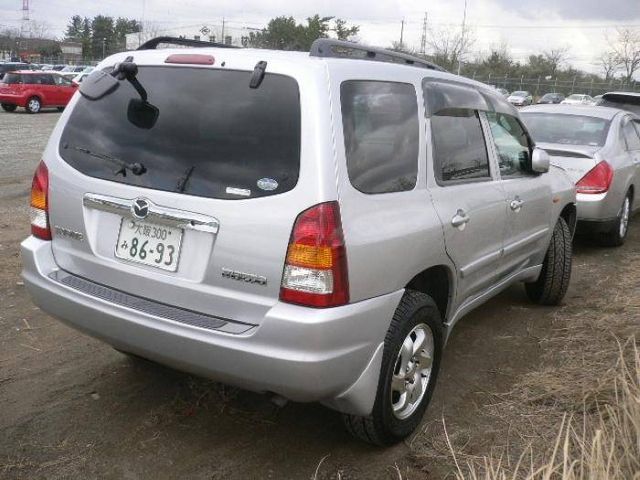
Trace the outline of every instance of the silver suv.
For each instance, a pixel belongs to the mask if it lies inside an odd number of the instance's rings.
[[[576,219],[574,184],[560,168],[550,167],[547,154],[535,148],[516,111],[495,89],[445,72],[417,58],[325,39],[317,41],[310,54],[217,47],[158,49],[153,41],[138,51],[110,56],[86,79],[57,124],[34,177],[31,205],[32,235],[22,243],[24,281],[38,306],[66,323],[125,352],[237,386],[300,402],[318,401],[343,413],[349,431],[374,444],[389,444],[408,436],[418,425],[434,389],[444,345],[455,323],[465,314],[515,282],[524,282],[529,298],[540,304],[558,304],[566,293],[571,271],[571,241]]]

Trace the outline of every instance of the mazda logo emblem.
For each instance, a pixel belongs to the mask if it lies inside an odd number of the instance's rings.
[[[143,219],[147,217],[149,212],[149,203],[146,199],[138,198],[133,203],[131,209],[133,216],[139,219]]]

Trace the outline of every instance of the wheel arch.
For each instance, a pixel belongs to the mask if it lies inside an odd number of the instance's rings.
[[[428,295],[433,299],[437,306],[443,322],[448,318],[449,309],[452,303],[452,297],[454,290],[454,274],[449,266],[441,264],[429,267],[414,276],[407,284],[405,288],[421,292]]]
[[[575,233],[577,222],[577,209],[575,203],[566,204],[560,213],[560,217],[564,219],[568,226],[572,236],[572,238]]]

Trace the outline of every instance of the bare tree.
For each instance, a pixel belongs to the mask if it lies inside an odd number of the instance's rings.
[[[471,51],[471,47],[475,41],[475,36],[473,31],[469,28],[457,27],[459,28],[430,29],[428,34],[426,43],[433,59],[437,63],[450,70],[457,68],[458,63],[465,60]]]
[[[609,81],[614,77],[620,66],[619,61],[615,52],[611,51],[605,51],[598,57],[597,62],[598,66],[600,67],[605,77],[605,81]]]
[[[548,63],[551,68],[551,74],[556,75],[557,71],[568,61],[570,57],[569,55],[570,47],[565,46],[542,52],[545,59]]]
[[[610,45],[614,54],[619,64],[622,68],[627,81],[630,82],[637,71],[640,71],[640,29],[627,27],[627,28],[617,28],[617,37]]]

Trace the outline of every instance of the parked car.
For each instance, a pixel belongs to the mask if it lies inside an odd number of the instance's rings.
[[[551,162],[564,168],[576,184],[579,227],[583,231],[596,235],[606,246],[621,246],[625,241],[631,216],[640,206],[636,193],[640,187],[640,117],[614,108],[563,106],[553,108],[540,106],[523,109],[521,114],[538,147],[545,149],[551,157]]]
[[[561,104],[568,105],[594,105],[594,100],[591,96],[584,94],[571,94],[561,102]]]
[[[602,95],[602,98],[597,103],[601,106],[606,106],[623,109],[634,113],[640,116],[640,93],[636,92],[609,92]]]
[[[318,401],[345,414],[346,427],[356,436],[374,444],[396,443],[417,428],[434,389],[446,340],[459,318],[508,286],[522,281],[532,302],[558,305],[567,290],[571,267],[571,242],[575,221],[575,186],[561,168],[549,167],[549,156],[533,145],[514,108],[492,88],[448,73],[423,59],[322,38],[313,44],[310,55],[280,51],[203,48],[156,51],[154,40],[135,51],[135,64],[126,52],[109,57],[84,81],[55,130],[34,177],[31,206],[32,235],[22,243],[23,279],[37,305],[63,321],[126,352],[245,388],[296,401]]]
[[[531,94],[527,91],[513,91],[507,99],[512,105],[517,106],[525,106],[533,104],[533,98]]]
[[[76,74],[81,72],[87,67],[83,65],[68,65],[59,71],[62,73],[74,73]]]
[[[80,73],[79,73],[73,77],[72,81],[75,83],[79,84],[83,82],[85,78],[87,78],[94,69],[94,67],[87,67]]]
[[[544,95],[537,101],[537,104],[558,104],[562,102],[565,98],[563,94],[557,93],[548,93]]]
[[[77,85],[58,74],[53,72],[17,71],[6,74],[0,82],[0,107],[7,112],[13,112],[19,107],[23,107],[30,113],[38,113],[43,108],[56,107],[61,110],[66,106],[76,90]]]
[[[29,64],[20,62],[8,62],[0,64],[0,81],[6,73],[18,70],[27,69],[29,68]]]
[[[56,71],[61,71],[67,66],[63,64],[57,64],[59,65],[54,65],[51,69],[51,70]]]

